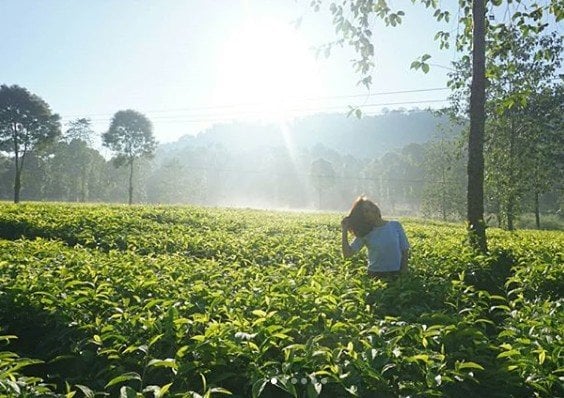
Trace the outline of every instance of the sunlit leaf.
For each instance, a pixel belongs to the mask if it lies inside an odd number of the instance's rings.
[[[135,380],[141,381],[141,377],[138,373],[134,372],[127,372],[110,380],[105,386],[105,388],[111,387],[112,386],[126,381]]]

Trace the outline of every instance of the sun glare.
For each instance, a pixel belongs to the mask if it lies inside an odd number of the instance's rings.
[[[226,40],[218,71],[218,76],[215,97],[216,103],[234,105],[232,112],[240,119],[283,120],[295,115],[304,107],[304,99],[322,95],[315,58],[304,39],[300,36],[300,32],[290,25],[271,19],[251,20]]]

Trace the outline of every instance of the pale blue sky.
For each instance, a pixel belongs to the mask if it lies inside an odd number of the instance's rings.
[[[375,95],[369,98],[343,96],[367,93],[355,84],[358,79],[348,61],[355,55],[350,49],[336,50],[329,59],[315,60],[308,48],[334,39],[333,28],[327,15],[313,13],[305,0],[252,1],[232,0],[169,0],[163,1],[95,0],[0,0],[0,28],[2,61],[0,65],[0,84],[17,84],[44,98],[65,121],[80,117],[90,117],[98,133],[107,129],[111,117],[117,110],[134,109],[146,114],[153,122],[157,139],[161,142],[172,141],[185,134],[195,134],[217,121],[257,118],[272,111],[275,107],[284,109],[287,114],[321,111],[347,112],[347,105],[401,103],[387,108],[441,105],[418,101],[446,99],[448,91],[434,91],[393,95]],[[425,53],[433,54],[432,63],[447,66],[455,56],[453,50],[439,51],[433,37],[439,26],[431,17],[428,10],[405,1],[405,17],[402,26],[394,28],[375,27],[374,38],[377,66],[374,72],[372,93],[446,87],[446,70],[436,66],[427,75],[408,69],[412,60]],[[290,21],[303,16],[301,29],[291,28]],[[452,22],[441,29],[456,29],[456,23]],[[381,107],[366,107],[367,112],[378,111]]]

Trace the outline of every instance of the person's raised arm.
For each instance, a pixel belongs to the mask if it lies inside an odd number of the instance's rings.
[[[354,252],[349,243],[348,239],[349,221],[348,217],[346,217],[341,221],[342,237],[342,253],[345,258],[351,257],[354,253]]]

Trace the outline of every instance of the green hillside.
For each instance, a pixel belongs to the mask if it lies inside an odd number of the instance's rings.
[[[257,123],[230,123],[218,124],[194,136],[185,136],[176,142],[161,145],[159,156],[170,156],[177,154],[186,148],[219,146],[231,152],[263,150],[274,147],[285,147],[288,141],[300,149],[312,148],[322,145],[330,150],[360,158],[370,158],[383,156],[387,152],[396,151],[412,143],[423,144],[437,138],[439,131],[447,131],[453,138],[461,132],[461,127],[455,125],[446,115],[439,115],[430,110],[413,109],[408,111],[400,111],[396,110],[376,115],[366,115],[360,119],[353,116],[348,117],[344,114],[332,113],[311,115],[295,119],[284,130],[279,124]]]
[[[562,310],[564,285],[564,232],[488,230],[490,254],[477,256],[466,246],[464,225],[402,220],[412,246],[411,273],[395,281],[378,281],[366,277],[364,254],[345,261],[340,254],[340,215],[194,207],[83,205],[26,203],[0,205],[0,392],[3,396],[118,397],[195,397],[206,396],[263,397],[553,397],[564,396],[564,314]]]

